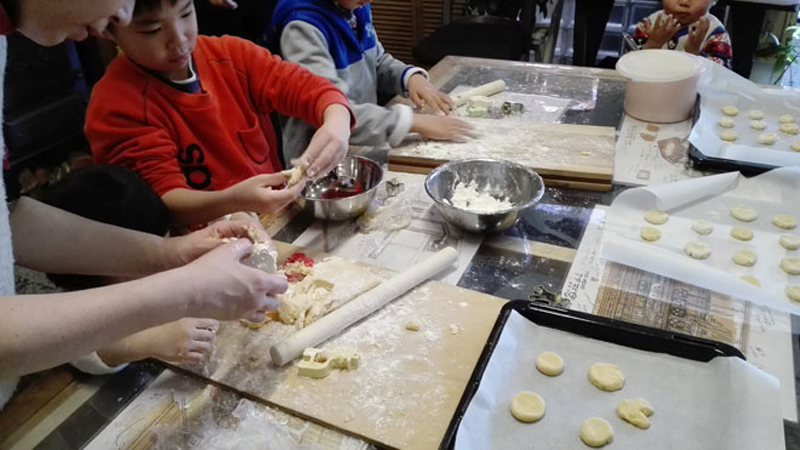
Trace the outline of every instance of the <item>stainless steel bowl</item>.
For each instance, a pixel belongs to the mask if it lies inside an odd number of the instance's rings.
[[[434,201],[438,209],[447,221],[469,231],[485,233],[491,233],[505,231],[514,225],[520,212],[538,202],[544,193],[545,188],[542,178],[531,169],[509,161],[488,158],[451,161],[436,168],[426,178],[425,187],[428,194]],[[497,198],[507,198],[514,206],[510,209],[495,211],[490,213],[468,210],[450,204],[457,182],[476,184],[479,192],[485,192]]]
[[[304,188],[302,195],[306,202],[306,207],[312,209],[314,215],[317,219],[338,221],[350,219],[361,215],[367,208],[375,195],[377,188],[383,179],[383,170],[380,165],[369,159],[354,155],[349,155],[327,175],[315,181],[311,182]],[[364,191],[358,194],[342,198],[329,199],[325,198],[327,192],[338,187],[342,182],[353,180],[362,186]]]

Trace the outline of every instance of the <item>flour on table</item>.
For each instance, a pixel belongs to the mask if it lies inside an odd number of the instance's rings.
[[[454,206],[471,211],[491,213],[503,210],[507,210],[514,207],[513,203],[504,198],[499,199],[486,192],[480,192],[476,184],[470,183],[457,182],[452,197],[448,202]]]

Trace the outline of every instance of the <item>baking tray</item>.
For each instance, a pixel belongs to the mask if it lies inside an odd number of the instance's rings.
[[[454,449],[457,432],[462,419],[479,386],[485,370],[510,314],[515,311],[537,325],[562,331],[597,340],[646,351],[664,353],[674,356],[702,362],[707,362],[718,356],[745,358],[739,350],[729,345],[687,335],[642,326],[548,305],[547,303],[516,300],[504,305],[494,326],[443,439],[439,449]]]

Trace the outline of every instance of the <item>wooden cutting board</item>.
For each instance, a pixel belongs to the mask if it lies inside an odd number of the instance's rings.
[[[501,119],[464,119],[472,124],[479,137],[463,143],[414,140],[389,151],[389,170],[426,173],[441,164],[450,160],[480,157],[490,157],[514,161],[537,171],[549,186],[571,187],[596,190],[610,190],[613,174],[615,142],[615,128],[581,125],[531,123],[521,119],[505,118]]]
[[[362,367],[352,371],[333,371],[327,378],[313,379],[297,376],[296,361],[280,369],[272,364],[268,353],[270,346],[294,332],[293,327],[272,321],[256,331],[235,322],[222,323],[217,337],[215,352],[207,366],[194,369],[195,373],[294,414],[360,437],[384,447],[410,449],[435,448],[439,445],[499,312],[506,300],[437,282],[428,282],[409,292],[325,344],[323,348],[350,347],[359,349]],[[282,263],[289,254],[302,249],[277,242]],[[364,270],[388,279],[391,271],[363,265]],[[418,332],[406,330],[405,324],[412,319],[422,324]],[[318,262],[324,255],[307,252]],[[330,280],[335,283],[347,280]]]

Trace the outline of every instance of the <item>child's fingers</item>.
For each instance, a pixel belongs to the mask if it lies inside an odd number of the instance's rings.
[[[411,92],[410,91],[409,95],[412,101],[416,106],[418,109],[422,109],[424,106],[423,102],[416,90]]]
[[[346,149],[344,152],[340,148],[339,143],[335,141],[329,141],[327,144],[319,155],[314,161],[308,171],[314,171],[318,174],[322,174],[326,173],[332,169],[346,153]]]
[[[266,174],[261,174],[253,176],[249,180],[261,187],[268,187],[281,186],[285,183],[286,179],[281,172]]]

